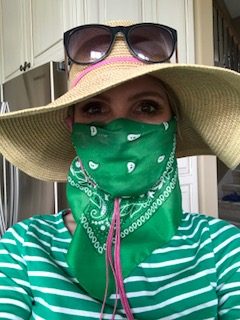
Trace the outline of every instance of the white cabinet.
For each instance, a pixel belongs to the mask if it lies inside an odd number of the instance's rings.
[[[178,165],[179,177],[182,195],[183,206],[183,210],[187,212],[198,212],[199,208],[198,193],[198,181],[197,170],[198,158],[196,157],[184,157],[186,158],[182,158],[178,159]]]
[[[2,38],[1,30],[2,22],[2,16],[1,12],[2,14],[1,7],[1,1],[0,3],[0,87],[1,89],[1,84],[3,81],[3,53]],[[0,95],[1,97],[1,93],[0,91]]]
[[[152,21],[170,25],[178,30],[179,43],[179,62],[194,62],[193,31],[193,15],[192,0],[171,0],[167,1],[161,0],[65,0],[0,0],[2,24],[0,30],[3,50],[2,51],[3,58],[2,79],[6,80],[15,76],[21,72],[20,69],[36,66],[52,60],[63,60],[64,56],[62,37],[64,31],[77,25],[88,23],[104,22],[110,20]]]
[[[64,31],[74,26],[74,14],[72,6],[75,5],[75,1],[57,0],[31,0],[32,28],[32,51],[33,61],[35,65],[39,65],[46,62],[50,60],[63,60],[64,56],[62,40]]]
[[[1,11],[2,24],[0,29],[3,49],[2,54],[3,69],[2,72],[2,80],[7,80],[32,67],[42,64],[51,60],[62,60],[64,57],[62,41],[62,36],[64,31],[76,25],[76,13],[72,7],[76,5],[76,1],[56,0],[26,0],[22,1],[16,0],[1,0]]]
[[[27,31],[29,24],[30,26],[29,15],[29,4],[28,0],[23,1],[15,0],[1,0],[1,16],[2,24],[1,28],[3,69],[3,79],[7,78],[12,77],[20,72],[20,66],[24,67],[24,64],[32,63],[30,50],[31,46],[28,32]]]

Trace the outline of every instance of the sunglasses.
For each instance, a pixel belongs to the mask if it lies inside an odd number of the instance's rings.
[[[66,56],[68,59],[68,65],[72,63],[79,64],[94,64],[106,58],[110,53],[116,37],[120,34],[123,36],[131,54],[138,59],[147,63],[157,63],[169,61],[175,50],[176,52],[176,61],[177,59],[177,52],[176,48],[177,40],[177,31],[167,26],[151,23],[140,23],[129,26],[118,26],[112,27],[99,24],[91,24],[77,27],[69,30],[64,33],[64,44]]]

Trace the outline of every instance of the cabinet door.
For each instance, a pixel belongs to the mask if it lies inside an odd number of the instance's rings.
[[[39,65],[46,62],[50,60],[59,60],[63,59],[63,47],[62,43],[63,33],[65,29],[66,21],[66,15],[65,8],[67,4],[65,0],[40,0],[31,0],[32,16],[32,30],[33,52],[33,59],[35,64]]]
[[[30,20],[29,13],[28,0],[23,1],[15,0],[1,0],[1,5],[2,23],[1,30],[2,40],[3,64],[4,68],[3,75],[3,79],[11,78],[20,73],[20,66],[25,64],[23,62],[31,63],[31,55],[29,49],[28,37],[27,30],[29,33]]]
[[[179,177],[182,194],[183,210],[186,212],[198,212],[199,207],[198,198],[198,190],[197,161],[197,157],[184,157],[186,158],[182,158],[178,159],[178,163]]]
[[[2,36],[2,32],[0,31],[0,85],[3,81],[3,76],[4,76],[3,72],[4,70],[3,67],[4,69],[3,60],[3,49]],[[2,29],[2,16],[1,1],[0,3],[0,29],[1,31]],[[0,87],[0,99],[1,97],[1,85]]]

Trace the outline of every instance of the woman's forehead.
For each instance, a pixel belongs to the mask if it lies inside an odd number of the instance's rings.
[[[147,75],[140,77],[123,83],[116,87],[112,88],[96,96],[106,97],[106,98],[116,94],[126,95],[137,94],[148,93],[152,94],[156,93],[161,95],[164,97],[168,96],[166,94],[167,91],[162,82],[162,81],[157,78],[156,78],[152,76]]]

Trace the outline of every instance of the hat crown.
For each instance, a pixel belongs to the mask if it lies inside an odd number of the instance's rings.
[[[125,38],[120,35],[118,36],[117,36],[115,40],[112,48],[109,55],[107,56],[105,60],[111,60],[112,57],[132,57],[132,56],[126,43],[124,39]],[[89,64],[85,65],[84,65],[73,63],[70,70],[69,75],[69,79],[70,87],[71,87],[79,73],[83,72],[83,71],[89,67]],[[133,24],[135,23],[130,21],[124,20],[113,20],[115,21],[110,21],[105,23],[105,25],[112,26],[128,26]]]

